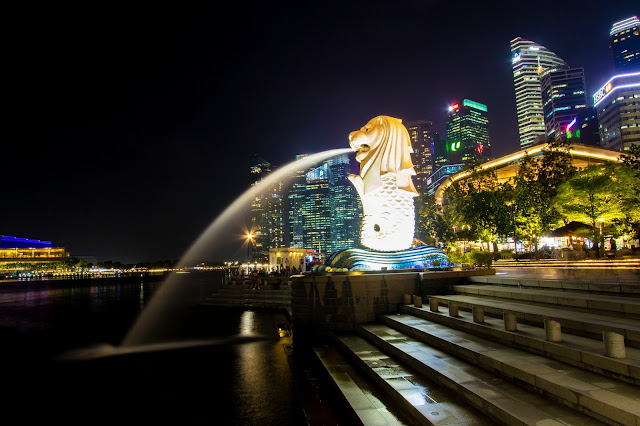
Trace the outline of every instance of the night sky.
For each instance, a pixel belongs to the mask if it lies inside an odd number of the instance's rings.
[[[51,241],[75,254],[128,263],[179,258],[204,229],[248,187],[249,158],[255,152],[278,167],[292,161],[296,154],[348,147],[347,135],[377,115],[389,115],[407,120],[433,120],[442,133],[448,105],[466,97],[488,105],[491,144],[497,156],[519,149],[509,41],[519,35],[546,46],[574,67],[584,67],[589,97],[612,76],[608,45],[608,33],[614,22],[640,13],[637,1],[594,2],[580,1],[530,2],[405,1],[379,2],[350,1],[282,2],[219,2],[225,6],[145,5],[106,3],[23,5],[4,10],[7,24],[3,65],[4,132],[0,151],[2,179],[0,234]],[[243,230],[232,229],[219,239],[232,242]],[[239,239],[229,257],[245,255]]]

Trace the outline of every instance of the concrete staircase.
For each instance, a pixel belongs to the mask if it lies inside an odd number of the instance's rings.
[[[454,286],[454,294],[426,296],[424,306],[410,304],[401,306],[399,314],[381,316],[375,323],[358,326],[356,334],[334,335],[334,343],[316,346],[316,353],[351,407],[354,419],[361,424],[431,424],[580,425],[599,424],[640,426],[640,283],[556,281],[544,280],[509,280],[494,275],[470,278],[465,285]],[[359,385],[364,379],[378,390],[377,401],[362,397]],[[612,332],[618,340],[603,342],[603,332]],[[380,414],[373,423],[371,413],[389,411],[394,417]]]
[[[257,289],[251,289],[251,284],[249,280],[245,280],[242,282],[237,282],[233,281],[229,284],[222,285],[217,291],[209,296],[201,302],[202,305],[213,306],[251,308],[261,308],[287,310],[291,315],[291,288],[288,281],[283,281],[279,288],[274,288],[272,282],[266,282]]]

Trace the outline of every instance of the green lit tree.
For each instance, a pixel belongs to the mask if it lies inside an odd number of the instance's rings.
[[[640,185],[640,177],[629,167],[618,164],[603,164],[589,166],[581,170],[564,183],[559,186],[556,195],[553,199],[553,205],[567,221],[577,221],[591,225],[591,239],[595,242],[598,256],[602,246],[602,229],[606,224],[623,223],[640,223],[640,200],[637,189]]]

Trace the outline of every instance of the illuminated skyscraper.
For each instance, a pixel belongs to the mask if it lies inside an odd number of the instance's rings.
[[[615,23],[614,23],[610,32],[610,43],[609,45],[615,71],[620,73],[634,71],[640,71],[640,22],[636,16],[634,16]]]
[[[412,155],[412,160],[416,174],[414,178],[414,184],[419,193],[423,194],[426,187],[426,182],[428,178],[434,171],[434,152],[437,135],[432,121],[422,120],[408,122],[405,124],[411,139],[412,147],[414,151]]]
[[[629,149],[631,145],[640,145],[640,72],[615,75],[593,95],[594,106],[597,111],[601,146],[608,148],[625,151]]]
[[[331,173],[331,178],[329,190],[330,200],[330,217],[331,239],[329,254],[344,249],[356,248],[360,246],[360,234],[361,216],[362,208],[359,207],[359,199],[354,186],[348,179],[350,172],[350,163],[348,155],[344,154],[327,160]]]
[[[490,156],[490,145],[488,123],[487,106],[482,104],[465,98],[462,102],[449,106],[449,115],[446,121],[446,143],[448,164],[469,163],[474,159],[481,163],[487,160]]]
[[[348,178],[350,171],[349,157],[345,154],[325,161],[322,165],[309,171],[299,171],[293,177],[293,182],[288,196],[289,228],[289,243],[292,248],[314,249],[326,256],[338,250],[357,247],[359,246],[361,208],[359,208],[357,193]],[[303,158],[308,155],[298,155],[297,159]]]
[[[270,248],[282,247],[284,243],[283,186],[283,182],[274,182],[255,196],[251,203],[251,230],[253,237],[250,247],[249,260],[264,260],[268,258],[268,252]],[[251,160],[250,169],[252,181],[251,186],[257,186],[272,170],[271,164],[258,155],[252,155]]]
[[[511,41],[513,77],[515,91],[518,123],[520,139],[520,148],[524,149],[534,144],[545,140],[545,130],[543,105],[540,82],[540,75],[545,69],[552,68],[567,67],[566,63],[554,53],[532,41],[518,37]]]
[[[303,216],[304,201],[306,185],[306,170],[298,170],[292,175],[291,180],[292,183],[287,195],[288,203],[288,218],[287,222],[288,236],[287,242],[289,247],[296,248],[305,248],[303,240],[304,233]],[[310,154],[300,154],[296,156],[296,161],[306,157]]]
[[[586,93],[583,68],[574,68],[558,67],[561,69],[550,68],[542,72],[540,77],[543,103],[544,119],[547,139],[552,138],[562,140],[579,137],[580,127],[578,123],[579,112],[587,107],[587,97]]]

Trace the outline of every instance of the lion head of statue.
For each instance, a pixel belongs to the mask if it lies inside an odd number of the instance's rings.
[[[411,176],[416,174],[412,162],[410,155],[413,151],[409,134],[401,119],[385,116],[376,116],[360,129],[349,134],[349,142],[351,147],[356,153],[356,159],[360,164],[360,175],[363,185],[362,191],[366,194],[382,185],[381,176],[388,173],[395,173],[398,188],[412,193],[418,194],[413,184]]]

